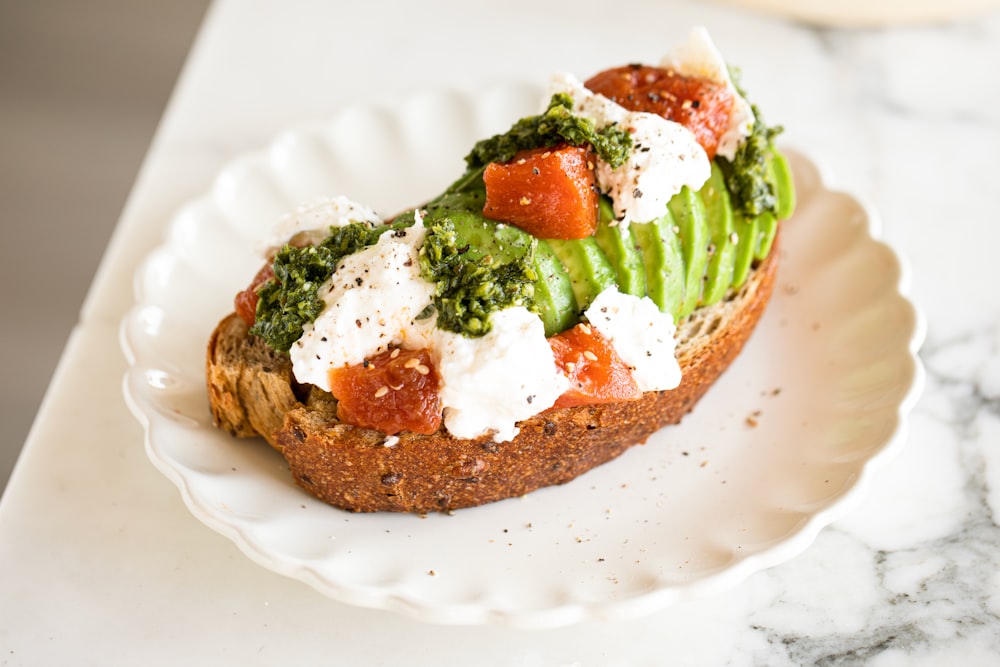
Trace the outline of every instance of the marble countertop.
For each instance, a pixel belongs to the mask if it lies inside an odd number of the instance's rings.
[[[305,0],[281,3],[228,0],[213,5],[178,84],[0,506],[0,665],[336,664],[627,665],[653,664],[742,665],[758,664],[993,665],[1000,659],[1000,303],[988,274],[1000,241],[993,194],[1000,133],[1000,13],[932,25],[845,31],[813,27],[711,3],[624,1],[607,5],[512,0],[496,10],[445,0],[417,3],[366,2],[350,8]],[[387,612],[348,607],[256,565],[188,512],[174,486],[156,471],[144,454],[142,429],[122,401],[121,380],[127,366],[118,344],[119,321],[133,303],[132,276],[180,206],[205,191],[227,160],[265,144],[287,125],[327,117],[351,101],[389,103],[395,96],[429,88],[475,88],[495,82],[541,82],[551,70],[593,71],[619,62],[652,61],[695,24],[706,25],[729,59],[743,66],[745,83],[769,118],[787,128],[782,140],[820,163],[831,183],[870,203],[881,216],[882,237],[910,261],[912,296],[926,316],[926,389],[912,413],[907,442],[895,459],[873,476],[862,505],[824,530],[804,553],[715,596],[680,603],[646,618],[537,631],[430,625]]]

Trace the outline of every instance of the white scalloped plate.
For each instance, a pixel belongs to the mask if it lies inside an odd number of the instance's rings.
[[[318,502],[295,486],[281,457],[260,440],[236,440],[212,427],[203,381],[204,349],[211,330],[259,266],[255,244],[290,207],[321,195],[344,194],[389,215],[443,188],[462,168],[461,156],[473,142],[537,108],[538,91],[528,87],[505,87],[473,95],[437,91],[407,99],[394,108],[349,108],[327,123],[291,130],[279,136],[266,151],[243,158],[225,168],[208,194],[184,207],[171,223],[166,242],[146,259],[136,275],[137,303],[122,322],[122,344],[131,366],[123,382],[127,401],[146,429],[146,448],[153,463],[180,488],[185,503],[197,518],[234,541],[249,557],[269,569],[303,581],[345,603],[402,612],[428,622],[550,627],[597,619],[638,617],[680,600],[732,587],[756,571],[785,561],[806,549],[817,533],[859,499],[871,470],[902,444],[905,417],[922,387],[922,369],[915,355],[924,334],[921,316],[905,296],[905,270],[892,250],[875,239],[872,215],[852,197],[828,190],[807,159],[790,154],[799,195],[798,212],[784,227],[779,276],[773,300],[744,353],[681,425],[664,429],[644,445],[568,484],[452,515],[349,514]]]

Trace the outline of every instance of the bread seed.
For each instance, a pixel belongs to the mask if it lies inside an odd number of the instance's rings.
[[[387,386],[381,386],[374,394],[375,398],[380,398],[384,396],[388,393],[389,389]]]

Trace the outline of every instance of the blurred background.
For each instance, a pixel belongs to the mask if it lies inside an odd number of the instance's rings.
[[[0,492],[5,486],[73,325],[77,322],[79,310],[208,5],[208,0],[86,0],[0,0],[0,221],[4,238],[0,246],[0,307]]]

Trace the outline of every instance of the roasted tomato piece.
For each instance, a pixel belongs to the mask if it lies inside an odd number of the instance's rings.
[[[272,264],[268,263],[260,269],[249,286],[245,289],[237,294],[234,300],[235,312],[250,326],[254,325],[257,304],[259,299],[257,291],[260,287],[274,276]]]
[[[561,146],[520,151],[508,163],[492,163],[487,166],[483,176],[486,187],[486,200],[482,214],[491,219],[512,224],[539,238],[566,239],[580,239],[592,235],[596,229],[598,217],[598,196],[594,171],[594,160],[589,147]]]
[[[554,404],[556,408],[637,399],[642,394],[628,367],[621,359],[609,340],[587,324],[582,323],[548,339],[558,367],[570,380],[571,386]]]
[[[403,430],[424,434],[434,433],[440,426],[442,415],[439,393],[439,378],[427,350],[404,350],[395,348],[360,364],[331,371],[330,376],[331,391],[338,400],[338,418],[345,423],[378,430],[391,436]]]
[[[629,65],[604,71],[586,81],[585,86],[592,91],[604,95],[629,110],[654,113],[685,126],[691,131],[711,159],[716,153],[720,138],[725,132],[728,125],[733,103],[732,93],[727,87],[705,79],[681,75],[673,70],[643,65]]]

